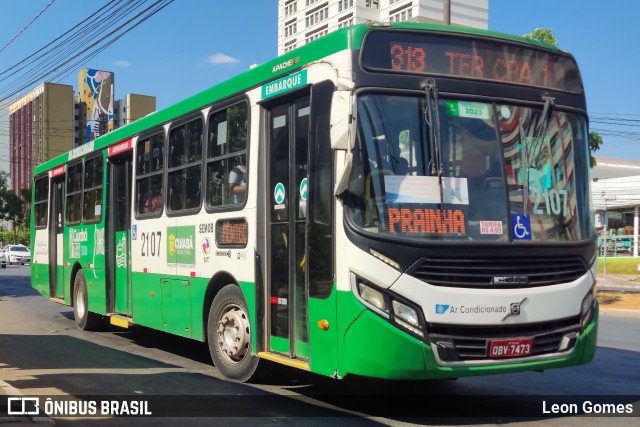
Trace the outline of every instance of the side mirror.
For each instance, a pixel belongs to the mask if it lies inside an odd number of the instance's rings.
[[[348,151],[346,154],[344,166],[338,176],[334,190],[334,196],[338,197],[342,195],[347,188],[349,183],[349,179],[351,175],[351,173],[353,162],[353,158],[352,153]]]
[[[352,109],[352,102],[351,91],[347,90],[338,90],[333,93],[330,118],[330,132],[331,148],[335,150],[347,150],[349,148],[349,143]]]

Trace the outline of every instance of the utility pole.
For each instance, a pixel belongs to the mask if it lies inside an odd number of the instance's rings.
[[[603,257],[603,267],[604,283],[606,286],[607,280],[607,265],[606,261],[607,253],[607,231],[608,221],[607,204],[607,200],[616,200],[616,195],[608,195],[603,192],[602,195],[604,203],[604,223],[603,232],[604,230],[603,239],[604,254]],[[614,245],[617,243],[614,239]]]
[[[443,20],[446,25],[450,25],[451,23],[451,0],[444,0],[444,18]]]

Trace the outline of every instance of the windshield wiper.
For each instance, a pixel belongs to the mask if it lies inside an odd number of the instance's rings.
[[[540,133],[545,132],[548,126],[549,120],[555,104],[555,98],[548,95],[543,95],[544,102],[545,101],[542,114],[542,128],[540,129]]]
[[[528,215],[528,205],[529,173],[528,150],[526,138],[523,127],[523,119],[521,115],[520,115],[518,123],[518,128],[521,141],[522,152],[521,157],[522,157],[523,177],[523,212],[525,217],[529,216]]]
[[[440,182],[442,175],[441,150],[440,132],[439,128],[440,124],[438,108],[438,91],[434,79],[427,79],[422,86],[425,92],[426,101],[426,105],[424,113],[425,118],[429,131],[430,148],[432,158],[430,162],[430,172],[431,176],[437,176]],[[440,186],[442,192],[441,181]]]
[[[536,134],[540,141],[540,148],[538,158],[546,153],[549,158],[551,157],[549,141],[546,137],[546,133],[552,114],[555,103],[555,99],[548,95],[544,95],[543,98],[545,102],[543,109],[542,114],[539,131]],[[544,149],[542,148],[544,145]]]

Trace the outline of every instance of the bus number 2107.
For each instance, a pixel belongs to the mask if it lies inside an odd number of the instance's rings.
[[[142,248],[141,251],[141,256],[160,256],[161,232],[157,231],[155,232],[141,233]]]

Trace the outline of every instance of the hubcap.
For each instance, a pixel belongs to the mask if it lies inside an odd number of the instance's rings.
[[[242,308],[232,303],[224,309],[217,326],[218,344],[222,354],[232,363],[238,363],[242,361],[248,350],[250,341],[250,329],[247,315]]]
[[[75,301],[77,309],[78,314],[80,318],[84,317],[85,311],[86,309],[84,301],[84,295],[83,288],[79,288],[76,297],[76,301]]]

